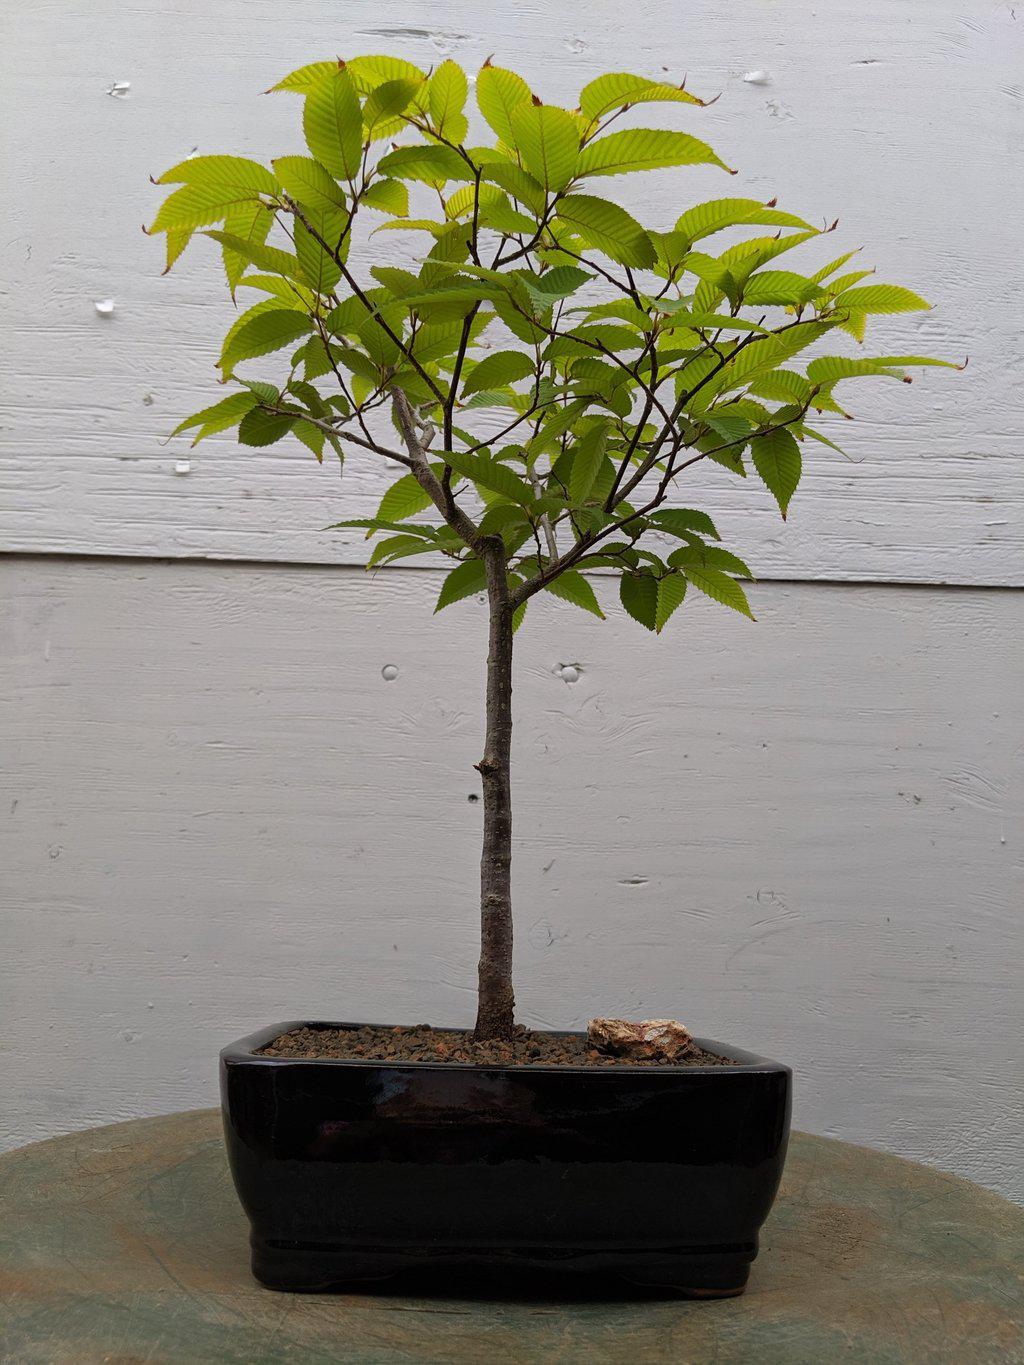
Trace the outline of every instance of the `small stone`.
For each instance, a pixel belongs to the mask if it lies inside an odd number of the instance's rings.
[[[593,1045],[605,1053],[611,1053],[617,1056],[666,1061],[674,1061],[696,1054],[698,1050],[688,1029],[678,1021],[665,1019],[637,1021],[609,1018],[598,1018],[588,1022],[588,1038]]]

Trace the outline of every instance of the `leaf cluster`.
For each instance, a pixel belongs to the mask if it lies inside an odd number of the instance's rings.
[[[911,366],[946,364],[928,357],[822,355],[822,340],[835,330],[862,344],[870,316],[927,309],[926,301],[899,285],[871,282],[847,252],[808,274],[789,267],[789,254],[831,232],[770,203],[735,196],[681,208],[674,222],[652,226],[598,191],[606,179],[700,163],[730,170],[709,145],[686,131],[609,125],[642,105],[700,107],[703,102],[682,87],[626,73],[606,73],[584,87],[574,110],[543,104],[517,73],[487,63],[475,81],[476,104],[491,137],[471,141],[467,75],[451,60],[428,73],[394,56],[366,56],[305,65],[272,87],[301,99],[305,149],[262,163],[232,155],[196,156],[166,171],[156,183],[173,187],[148,231],[166,234],[168,270],[197,234],[218,243],[231,296],[254,291],[224,337],[217,365],[232,392],[179,424],[197,440],[235,428],[241,444],[260,448],[294,435],[322,461],[326,447],[341,461],[351,451],[406,467],[371,518],[342,521],[375,537],[370,566],[438,553],[456,561],[442,588],[438,609],[485,589],[487,548],[499,547],[517,619],[541,589],[602,616],[587,568],[617,573],[623,607],[640,624],[659,633],[692,589],[747,616],[746,563],[724,545],[706,512],[671,505],[684,472],[702,464],[742,479],[754,472],[786,518],[801,478],[807,441],[835,444],[812,424],[818,413],[846,414],[835,390],[864,376],[905,379]],[[420,245],[412,266],[354,266],[379,232],[401,232]],[[279,383],[244,376],[238,368],[281,353]]]

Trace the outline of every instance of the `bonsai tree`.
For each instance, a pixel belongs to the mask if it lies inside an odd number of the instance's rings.
[[[375,536],[371,567],[426,555],[452,560],[436,609],[485,591],[489,613],[485,742],[480,764],[484,801],[478,1039],[506,1039],[513,1031],[510,770],[513,638],[532,597],[543,591],[602,617],[588,568],[618,576],[621,605],[640,626],[661,633],[693,590],[749,617],[745,562],[723,544],[709,514],[677,503],[686,486],[709,470],[717,477],[758,477],[786,518],[809,442],[839,449],[812,424],[812,413],[844,413],[835,388],[855,376],[906,378],[905,367],[947,363],[918,356],[824,354],[819,344],[833,330],[863,342],[868,317],[929,307],[905,287],[872,281],[846,251],[807,274],[789,268],[790,253],[832,232],[767,202],[731,197],[688,206],[682,196],[675,221],[649,224],[598,191],[610,180],[634,209],[643,201],[626,178],[648,170],[706,164],[733,173],[708,145],[688,132],[615,124],[638,105],[704,105],[683,86],[623,73],[604,74],[583,87],[575,110],[545,105],[518,74],[487,62],[476,78],[476,102],[492,139],[469,138],[466,74],[450,60],[428,74],[394,56],[363,56],[303,66],[272,87],[301,97],[306,150],[261,163],[235,155],[197,155],[165,172],[156,183],[174,186],[148,231],[166,233],[168,270],[198,231],[219,244],[231,298],[256,291],[227,332],[217,364],[230,394],[180,423],[197,440],[236,427],[241,444],[262,448],[293,434],[319,459],[358,456],[402,469],[372,517],[337,522]],[[425,245],[411,269],[388,256],[366,269],[371,243],[396,230]],[[282,352],[277,384],[237,372],[249,362]]]

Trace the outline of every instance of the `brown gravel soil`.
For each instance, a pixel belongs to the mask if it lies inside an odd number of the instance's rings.
[[[258,1055],[307,1060],[337,1059],[400,1062],[460,1063],[480,1065],[634,1067],[650,1067],[708,1065],[734,1066],[730,1060],[701,1049],[684,1060],[668,1063],[658,1060],[627,1058],[606,1055],[590,1045],[585,1035],[534,1032],[520,1026],[511,1041],[475,1041],[471,1032],[435,1029],[427,1025],[387,1027],[366,1026],[348,1029],[297,1029],[279,1036],[260,1050]]]

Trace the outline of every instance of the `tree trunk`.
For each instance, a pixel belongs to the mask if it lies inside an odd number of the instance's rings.
[[[512,612],[506,578],[506,555],[503,541],[487,541],[483,551],[489,599],[489,646],[486,692],[486,723],[484,755],[478,766],[483,782],[484,822],[481,867],[481,946],[476,1037],[480,1039],[510,1039],[514,1023],[514,999],[512,981],[511,828],[510,762],[512,723]]]

